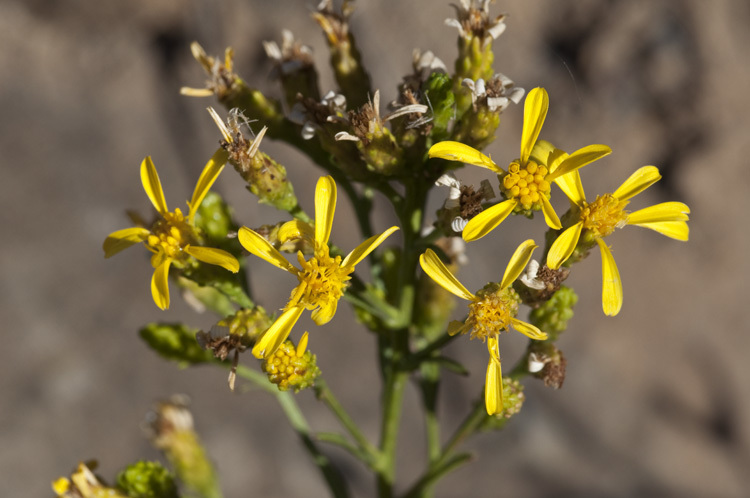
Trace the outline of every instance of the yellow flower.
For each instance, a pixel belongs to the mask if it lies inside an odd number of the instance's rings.
[[[238,237],[241,244],[251,253],[284,270],[297,276],[300,284],[292,291],[289,301],[281,315],[256,343],[252,351],[256,358],[268,359],[285,340],[304,309],[312,310],[312,318],[318,326],[329,322],[336,312],[338,300],[341,298],[356,264],[360,262],[398,228],[394,226],[382,233],[369,238],[357,247],[342,260],[341,256],[330,257],[328,244],[336,203],[336,184],[330,176],[320,177],[317,184],[315,198],[315,226],[296,220],[284,224],[279,231],[279,238],[282,242],[292,239],[306,238],[314,247],[314,254],[306,261],[301,251],[296,254],[301,269],[295,267],[261,235],[244,226],[239,230]]]
[[[533,240],[527,240],[518,247],[507,266],[501,284],[490,283],[475,294],[468,291],[448,269],[430,248],[420,256],[421,267],[434,281],[451,293],[470,302],[468,317],[464,323],[454,321],[449,324],[448,333],[453,334],[470,332],[470,339],[478,338],[486,340],[490,357],[486,373],[485,396],[486,408],[489,415],[495,415],[502,412],[502,383],[501,366],[497,339],[500,333],[511,327],[532,339],[539,340],[546,340],[548,335],[533,325],[517,319],[519,296],[510,286],[521,274],[531,258],[533,252],[537,247]]]
[[[226,152],[220,149],[207,163],[197,182],[192,198],[188,203],[189,210],[186,218],[178,207],[172,212],[168,211],[164,195],[156,169],[150,157],[144,159],[140,168],[141,180],[147,195],[155,208],[161,216],[149,229],[142,227],[128,228],[111,233],[104,241],[103,246],[106,259],[135,244],[143,242],[147,249],[152,252],[151,263],[155,270],[151,282],[152,297],[159,308],[167,310],[170,302],[168,284],[168,275],[171,264],[182,269],[193,258],[202,262],[220,266],[235,273],[239,271],[239,263],[235,257],[223,250],[199,246],[201,241],[199,233],[194,224],[194,216],[205,196],[225,165],[227,158]]]
[[[116,489],[108,487],[102,483],[92,471],[96,466],[96,461],[88,465],[84,463],[80,463],[75,471],[71,476],[69,480],[67,477],[61,477],[52,482],[52,488],[58,497],[63,498],[95,498],[99,497],[122,498],[128,498]]]
[[[591,204],[586,201],[579,173],[575,170],[555,180],[574,206],[574,210],[578,215],[578,221],[561,233],[552,245],[547,256],[547,266],[556,270],[567,260],[578,246],[582,245],[584,250],[593,246],[594,242],[599,246],[602,258],[603,288],[602,298],[603,308],[606,315],[615,316],[621,309],[623,298],[622,284],[619,273],[610,249],[602,239],[625,225],[635,225],[651,229],[677,240],[687,241],[689,236],[688,219],[689,207],[681,202],[665,202],[633,212],[627,212],[625,208],[630,199],[662,178],[655,166],[644,166],[632,174],[615,192],[599,196]],[[550,156],[550,162],[564,161],[567,154],[556,149]]]
[[[535,146],[549,107],[548,93],[542,88],[536,88],[530,91],[525,101],[520,157],[509,164],[507,172],[500,167],[489,157],[469,146],[458,142],[448,141],[440,142],[431,147],[428,153],[430,157],[438,157],[449,160],[459,161],[485,168],[497,173],[501,183],[501,190],[506,200],[483,211],[471,219],[463,230],[463,238],[467,241],[473,241],[485,236],[513,212],[527,214],[541,210],[544,215],[546,223],[553,229],[561,229],[560,221],[549,200],[551,192],[551,183],[560,176],[578,169],[611,153],[611,149],[604,145],[589,145],[571,154],[553,170],[547,164],[548,148]]]

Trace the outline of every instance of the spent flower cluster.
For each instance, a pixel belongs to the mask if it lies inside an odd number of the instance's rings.
[[[106,258],[139,243],[151,253],[151,297],[161,310],[170,307],[169,279],[193,308],[217,313],[215,325],[205,332],[181,323],[148,324],[140,334],[159,355],[184,365],[209,364],[228,369],[231,390],[237,381],[254,385],[277,399],[334,496],[350,496],[347,480],[325,454],[325,445],[337,445],[372,471],[379,496],[393,497],[397,469],[395,461],[405,382],[416,379],[425,418],[427,465],[402,496],[431,496],[440,478],[471,459],[457,447],[469,435],[500,429],[523,410],[523,382],[537,378],[553,388],[562,387],[568,360],[555,343],[571,321],[578,296],[562,282],[597,246],[602,260],[602,305],[605,315],[616,315],[623,306],[622,281],[606,238],[626,225],[642,226],[677,240],[688,240],[688,206],[680,202],[664,202],[630,212],[629,201],[661,178],[657,166],[640,167],[613,192],[586,198],[582,183],[582,168],[592,175],[606,175],[605,157],[613,152],[608,145],[592,144],[568,153],[557,139],[543,134],[543,124],[550,110],[550,92],[537,86],[527,92],[494,68],[493,44],[506,29],[506,15],[490,15],[488,1],[460,0],[447,24],[458,31],[458,52],[452,73],[432,51],[413,52],[413,73],[404,75],[394,102],[383,106],[380,89],[375,89],[348,21],[355,10],[349,0],[337,11],[330,0],[323,0],[312,14],[325,36],[336,86],[322,95],[311,49],[284,29],[281,42],[263,43],[282,91],[280,100],[262,93],[238,75],[230,48],[218,59],[194,42],[192,53],[209,78],[204,88],[182,88],[184,96],[215,97],[226,110],[225,116],[209,107],[220,141],[198,180],[186,214],[168,210],[157,171],[148,156],[140,166],[141,183],[156,211],[155,222],[113,232],[103,243]],[[173,473],[154,463],[139,462],[122,473],[116,485],[108,486],[85,464],[52,484],[57,496],[177,496],[179,489],[202,496],[221,496],[216,474],[193,428],[186,400],[179,398],[160,404],[149,421],[153,441],[165,454]],[[332,334],[372,332],[380,371],[369,376],[382,380],[381,395],[373,397],[373,410],[379,401],[382,433],[377,443],[368,440],[325,381],[326,365],[317,365],[314,334],[295,332],[295,325],[307,309],[314,324]],[[475,381],[476,403],[456,409],[467,413],[463,423],[446,436],[437,411],[438,397],[451,395],[439,381],[446,375],[476,375],[479,368],[485,379]],[[488,260],[487,283],[471,292],[456,276],[477,244],[492,248],[489,234],[496,230],[516,248],[503,267]],[[209,191],[227,163],[238,173],[234,178],[261,202],[276,208],[279,215],[265,220],[244,213],[240,221],[219,194]],[[523,113],[522,128],[501,130],[520,139],[520,148],[500,163],[481,150],[495,139],[503,113]],[[297,278],[285,302],[275,302],[262,292],[270,286],[285,287],[284,280],[255,281],[243,270],[261,263],[260,259]],[[353,215],[361,242],[346,254],[336,245],[334,220],[340,189]],[[342,429],[337,433],[314,431],[294,398],[310,389]],[[447,356],[444,347],[463,334],[486,344],[487,368],[461,364]],[[517,240],[502,224],[510,215],[532,218],[541,214],[548,230],[537,239]],[[512,329],[530,338],[528,348],[505,374],[501,367],[502,333]],[[263,149],[265,139],[289,143],[316,164],[282,164]],[[342,303],[351,305],[363,331],[329,327]],[[299,204],[294,190],[309,186],[291,180],[317,175],[312,211]],[[467,163],[493,173],[476,188],[458,178]],[[428,212],[427,198],[433,189],[446,200],[436,213]],[[556,187],[570,200],[568,207],[553,206],[552,193]],[[389,212],[374,217],[376,206],[388,205]],[[396,222],[378,226],[387,215]],[[467,303],[457,308],[455,296]],[[531,259],[538,248],[542,258]]]

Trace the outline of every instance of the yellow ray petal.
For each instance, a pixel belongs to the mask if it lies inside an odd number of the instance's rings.
[[[303,307],[293,307],[284,312],[263,334],[252,349],[252,354],[259,359],[268,359],[288,337],[294,325],[299,319],[304,309]]]
[[[549,200],[546,196],[542,195],[541,194],[542,208],[546,224],[551,228],[555,230],[558,230],[562,228],[561,222]]]
[[[689,227],[685,221],[663,221],[661,222],[641,223],[633,224],[635,225],[653,230],[671,238],[682,241],[687,241],[689,237]]]
[[[448,160],[461,162],[489,169],[497,173],[504,172],[501,168],[494,163],[491,158],[474,148],[459,142],[451,141],[443,141],[435,144],[429,149],[428,153],[429,157],[436,157]]]
[[[548,335],[535,326],[529,323],[519,320],[515,318],[511,318],[511,324],[514,329],[530,338],[534,340],[546,340],[548,337]]]
[[[316,324],[317,325],[323,325],[329,322],[333,318],[335,314],[337,309],[337,305],[338,301],[334,301],[329,302],[327,306],[322,306],[316,309],[312,312],[311,317]]]
[[[524,118],[521,143],[520,157],[520,161],[522,165],[526,164],[539,135],[548,111],[549,103],[548,94],[544,88],[533,88],[526,97],[524,108]]]
[[[337,198],[336,185],[331,176],[324,176],[319,179],[316,187],[315,200],[315,241],[322,246],[328,243],[329,238],[333,221]]]
[[[292,273],[298,273],[295,267],[285,258],[265,239],[259,234],[248,228],[243,226],[238,233],[238,238],[242,246],[251,253],[282,269]]]
[[[576,170],[588,164],[608,155],[612,152],[609,146],[596,144],[584,147],[572,153],[556,167],[554,171],[547,175],[546,180],[551,181],[561,176]]]
[[[600,249],[602,261],[602,275],[603,279],[602,300],[604,313],[609,316],[614,316],[618,314],[622,306],[623,300],[623,292],[621,278],[611,251],[602,239],[597,239],[596,241]]]
[[[511,258],[506,268],[501,284],[501,289],[504,289],[511,285],[519,276],[523,271],[531,258],[534,250],[538,247],[532,239],[528,239],[520,244]]]
[[[160,265],[156,267],[152,276],[151,287],[152,297],[155,303],[160,309],[164,310],[168,308],[170,303],[168,284],[168,276],[169,270],[172,260],[167,257]]]
[[[133,245],[141,242],[147,238],[150,233],[150,231],[144,228],[138,227],[133,227],[116,231],[108,235],[102,246],[105,253],[105,258],[108,258]]]
[[[547,167],[548,171],[552,171],[550,161],[551,163],[550,156],[554,151],[558,150],[553,144],[545,140],[537,140],[530,154],[530,158],[539,164]],[[551,159],[555,159],[553,155]]]
[[[207,247],[195,246],[186,246],[184,250],[196,259],[205,263],[220,266],[231,272],[236,273],[239,271],[239,263],[235,257],[226,251],[220,249]]]
[[[482,211],[468,222],[462,233],[463,240],[468,242],[480,239],[490,232],[509,216],[519,202],[513,198],[502,202]]]
[[[342,263],[342,267],[354,267],[388,238],[391,234],[400,229],[397,226],[393,226],[379,235],[372,236],[358,246],[346,256]]]
[[[300,357],[304,355],[307,348],[309,335],[307,331],[302,335],[302,336],[299,341],[296,348],[296,354],[299,358]]]
[[[667,221],[686,221],[689,219],[688,214],[690,211],[689,207],[683,203],[677,202],[664,202],[630,213],[628,217],[628,224],[634,224],[649,223]]]
[[[313,227],[309,224],[296,219],[283,224],[280,228],[278,234],[279,241],[283,244],[285,242],[290,240],[303,239],[313,242],[315,232]]]
[[[490,355],[487,367],[485,389],[485,402],[488,415],[495,415],[500,414],[503,410],[503,392],[501,364],[498,349],[497,336],[488,338],[488,348]]]
[[[223,148],[219,148],[208,161],[203,170],[197,182],[190,202],[188,203],[189,207],[189,220],[192,221],[196,212],[207,193],[223,169],[228,159],[228,154]]]
[[[475,296],[465,288],[451,272],[447,268],[436,254],[430,248],[425,253],[420,256],[420,264],[425,273],[430,276],[433,280],[446,290],[457,296],[469,301],[473,300]]]
[[[631,198],[646,189],[653,184],[662,178],[658,170],[655,166],[644,166],[635,171],[612,195],[621,200],[626,200]]]
[[[547,151],[547,160],[546,165],[548,172],[553,172],[568,158],[568,154],[564,151],[553,146],[554,145],[544,140],[538,140],[532,151],[532,156],[536,155],[538,150]]]
[[[578,243],[583,226],[583,222],[580,222],[568,228],[561,234],[557,238],[551,246],[547,256],[547,266],[552,269],[558,269],[571,255]]]
[[[460,333],[462,334],[468,332],[469,326],[464,322],[454,320],[449,323],[447,328],[447,332],[449,336],[453,336]]]
[[[555,179],[555,182],[572,203],[582,208],[585,201],[585,196],[579,172],[576,170]]]
[[[140,174],[143,187],[146,193],[156,210],[161,214],[165,214],[168,210],[163,191],[154,163],[148,155],[142,162],[140,170]]]

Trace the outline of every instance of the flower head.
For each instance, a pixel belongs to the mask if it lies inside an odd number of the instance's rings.
[[[450,322],[448,330],[449,334],[470,333],[470,337],[486,340],[490,357],[486,373],[485,400],[488,414],[493,415],[502,412],[502,380],[500,359],[497,339],[500,333],[512,327],[529,338],[537,340],[545,340],[547,335],[536,327],[516,318],[520,299],[511,285],[521,274],[529,261],[533,252],[537,247],[533,240],[527,240],[518,247],[507,266],[501,283],[489,283],[475,294],[468,291],[447,268],[433,251],[429,249],[420,257],[421,267],[432,279],[449,292],[470,302],[468,316],[465,322]]]
[[[625,211],[630,199],[662,178],[655,166],[644,166],[635,172],[614,192],[599,196],[590,204],[586,200],[579,172],[573,171],[557,178],[556,182],[568,197],[573,205],[572,212],[577,215],[572,226],[565,229],[551,246],[547,256],[547,264],[550,268],[557,269],[570,258],[576,249],[587,251],[595,244],[599,246],[602,258],[603,288],[602,302],[605,314],[613,316],[620,312],[623,299],[622,285],[619,273],[610,249],[602,239],[613,233],[615,229],[630,225],[645,227],[677,240],[686,241],[689,235],[689,229],[687,224],[689,209],[683,202],[665,202],[632,212]],[[568,154],[556,149],[549,156],[552,163],[565,161]]]
[[[200,176],[191,199],[188,203],[188,213],[186,217],[179,208],[169,212],[155,166],[150,157],[144,159],[140,167],[141,180],[147,195],[160,216],[150,228],[140,227],[128,228],[111,233],[104,241],[103,246],[106,259],[132,245],[142,242],[152,254],[151,263],[154,269],[151,284],[152,297],[159,308],[167,309],[170,303],[168,284],[168,277],[170,266],[184,268],[195,260],[210,264],[217,265],[235,273],[239,271],[239,264],[236,258],[226,251],[201,246],[201,236],[194,223],[195,213],[214,182],[223,169],[228,155],[222,150],[218,150],[208,162]]]
[[[320,177],[317,184],[315,199],[315,226],[296,220],[288,222],[280,228],[279,239],[284,240],[305,238],[314,246],[314,254],[307,261],[301,252],[296,253],[300,268],[294,266],[260,234],[246,227],[240,229],[238,235],[239,241],[249,252],[298,277],[299,285],[293,290],[283,313],[255,344],[253,354],[258,358],[268,359],[285,340],[304,309],[312,310],[312,318],[317,325],[323,325],[332,319],[336,312],[338,300],[342,297],[356,265],[368,255],[399,227],[394,226],[382,233],[369,238],[358,246],[343,259],[339,255],[331,256],[328,245],[336,203],[336,184],[330,176]]]
[[[485,168],[497,173],[501,184],[501,191],[506,200],[487,209],[472,219],[463,230],[463,238],[467,241],[473,241],[485,236],[496,227],[512,213],[531,215],[535,211],[542,211],[549,227],[556,229],[561,228],[560,221],[549,200],[551,193],[551,183],[557,178],[611,153],[611,149],[604,145],[591,145],[578,150],[556,165],[556,169],[551,169],[547,163],[548,147],[537,146],[537,141],[549,107],[549,101],[546,89],[536,88],[529,92],[524,104],[524,118],[519,158],[511,162],[506,171],[500,167],[489,157],[478,150],[459,142],[447,141],[437,143],[429,151],[429,156],[452,160],[460,161]]]

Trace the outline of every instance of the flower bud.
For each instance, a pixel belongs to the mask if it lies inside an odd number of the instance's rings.
[[[201,348],[196,341],[196,331],[178,323],[151,323],[142,328],[139,332],[140,337],[157,353],[167,360],[176,361],[182,366],[194,365],[211,361],[212,356]]]
[[[261,368],[268,376],[269,381],[277,385],[280,391],[286,391],[291,389],[296,393],[303,389],[313,386],[315,380],[320,374],[320,370],[316,364],[316,356],[306,349],[308,335],[306,331],[296,348],[290,340],[285,341],[274,353],[262,362]]]
[[[574,290],[568,287],[562,286],[558,291],[553,294],[550,299],[540,304],[537,308],[532,310],[530,314],[530,322],[548,333],[549,337],[548,341],[556,341],[560,334],[567,329],[568,322],[573,316],[573,307],[577,304],[578,298]]]
[[[502,412],[494,416],[488,416],[482,424],[481,429],[486,431],[503,429],[508,419],[520,412],[525,400],[524,387],[519,381],[509,377],[502,378],[503,392],[502,400],[503,408]]]
[[[129,498],[179,498],[177,487],[173,476],[160,462],[140,461],[130,465],[124,470],[120,472],[117,478],[117,485]]]

